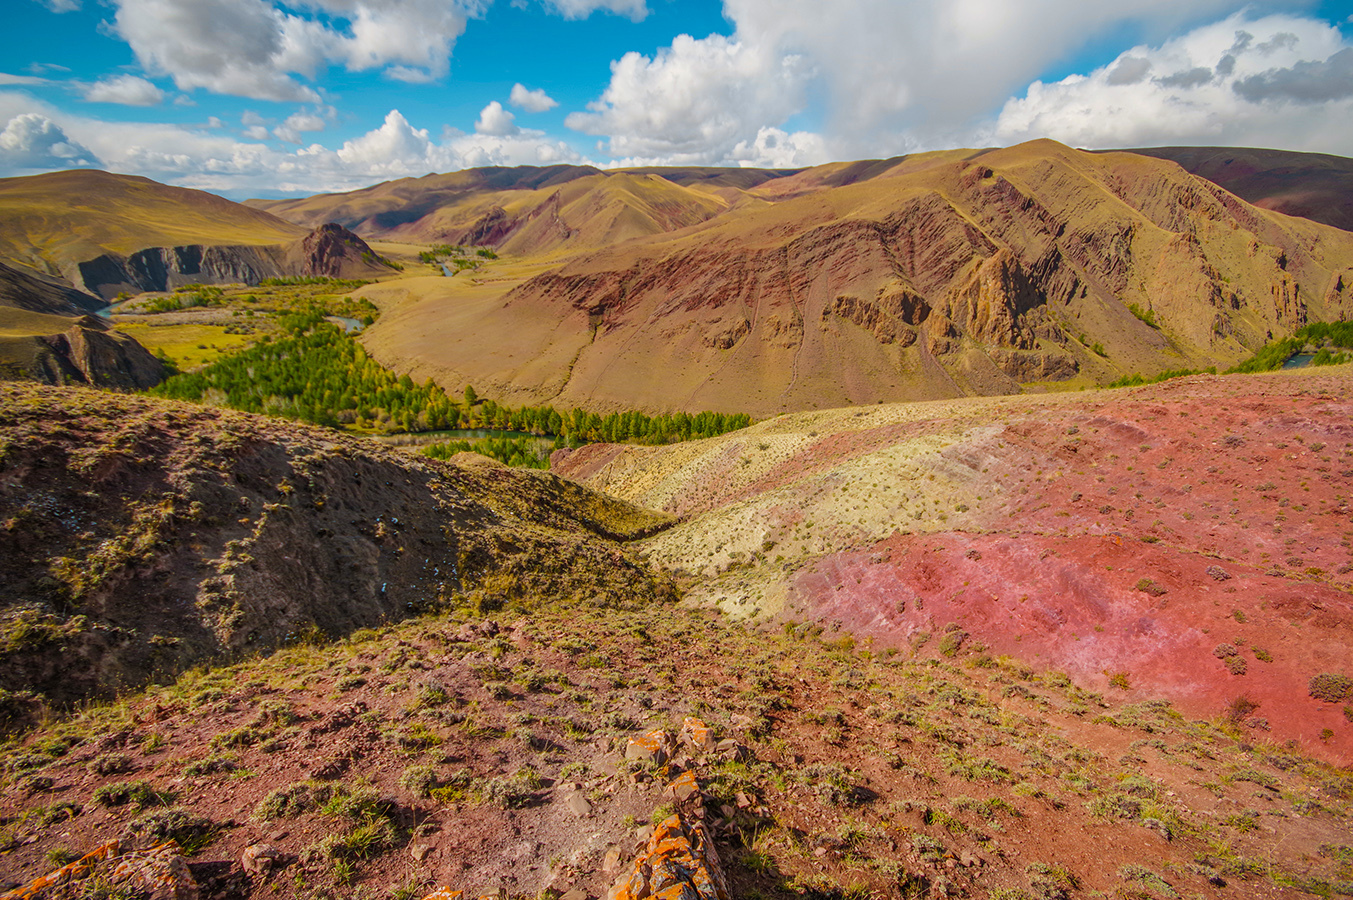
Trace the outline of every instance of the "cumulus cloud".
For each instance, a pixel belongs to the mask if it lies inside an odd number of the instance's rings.
[[[287,169],[298,174],[302,168],[310,168],[312,180],[316,173],[355,187],[380,179],[421,175],[434,171],[450,171],[470,167],[496,165],[545,165],[582,162],[580,155],[566,144],[549,138],[541,132],[519,129],[510,134],[466,133],[449,130],[440,142],[433,139],[427,129],[416,128],[397,110],[391,110],[380,127],[347,142],[335,152],[316,144],[295,153],[296,166]]]
[[[553,99],[542,89],[529,90],[522,83],[515,83],[511,91],[509,101],[512,105],[531,113],[541,113],[558,106],[558,102]]]
[[[1124,55],[1119,59],[1106,76],[1107,83],[1113,85],[1128,85],[1140,83],[1150,73],[1152,64],[1149,59]]]
[[[35,113],[24,113],[9,119],[3,131],[0,131],[0,167],[9,170],[69,168],[96,165],[100,162],[92,152],[67,136],[61,127],[45,116]]]
[[[422,81],[445,77],[453,44],[464,31],[468,16],[480,14],[490,0],[311,0],[298,6],[323,14],[318,19],[301,16],[273,0],[118,0],[114,27],[148,71],[168,75],[182,91],[201,88],[218,93],[278,101],[318,102],[318,92],[300,79],[312,78],[324,65],[341,64],[354,71],[378,69],[398,81]]]
[[[762,127],[753,140],[739,142],[732,150],[731,157],[739,166],[766,168],[796,168],[820,164],[832,160],[822,136],[808,132],[787,133],[781,129],[772,127]]]
[[[332,106],[322,106],[310,111],[303,110],[293,114],[273,130],[273,135],[280,139],[289,143],[299,144],[303,142],[302,133],[322,131],[337,113]]]
[[[1353,48],[1344,48],[1321,62],[1300,61],[1285,69],[1273,68],[1237,81],[1234,87],[1237,93],[1249,101],[1258,103],[1267,100],[1285,100],[1306,104],[1318,104],[1353,96]]]
[[[604,138],[602,147],[615,155],[669,162],[712,163],[738,161],[733,149],[754,147],[763,127],[806,134],[791,127],[796,116],[821,123],[813,129],[834,157],[849,158],[963,144],[988,131],[992,113],[1037,75],[1095,39],[1133,25],[1157,31],[1213,13],[1226,13],[1230,0],[1120,0],[1111,4],[1064,0],[839,0],[825,7],[819,0],[724,0],[724,15],[734,26],[733,35],[681,36],[651,56],[631,53],[613,63],[609,86],[586,110],[568,117],[568,127]],[[1140,63],[1125,66],[1118,78],[1145,79],[1149,72]]]
[[[134,106],[152,106],[160,104],[164,99],[164,92],[151,82],[143,78],[131,75],[123,75],[101,80],[85,86],[83,90],[84,99],[91,102],[100,102]]]
[[[66,114],[25,94],[0,91],[0,126],[9,123],[0,137],[0,176],[27,173],[33,170],[95,164],[113,171],[139,174],[170,183],[219,192],[238,198],[272,192],[310,193],[350,190],[387,179],[487,165],[544,165],[586,162],[573,148],[538,131],[523,129],[512,135],[469,134],[451,129],[435,137],[425,128],[414,127],[398,110],[390,110],[381,125],[332,149],[317,143],[288,150],[271,143],[272,134],[255,114],[257,132],[243,139],[221,131],[145,122],[115,122]],[[329,111],[323,108],[314,114],[327,120]]]
[[[1183,71],[1176,72],[1158,79],[1159,84],[1168,88],[1193,88],[1209,83],[1213,77],[1213,70],[1207,67],[1197,67]]]
[[[1079,146],[1102,148],[1170,144],[1272,145],[1345,154],[1353,153],[1353,52],[1336,26],[1308,18],[1277,15],[1254,19],[1239,13],[1151,47],[1134,47],[1103,68],[1048,84],[1034,82],[1023,95],[1005,103],[992,132],[993,141],[1007,143],[1044,136]],[[1127,60],[1143,60],[1164,77],[1129,80],[1114,77]]]
[[[582,19],[599,10],[627,17],[636,22],[645,18],[648,14],[645,0],[545,0],[545,5],[557,13],[568,19]]]
[[[492,101],[483,108],[478,119],[475,124],[475,131],[480,134],[498,136],[504,136],[516,134],[520,130],[514,123],[515,116],[510,112],[504,109],[498,101]]]
[[[761,46],[716,34],[700,40],[680,34],[671,46],[650,57],[632,51],[611,65],[612,77],[603,95],[583,112],[571,113],[566,119],[567,127],[589,134],[606,136],[609,153],[635,163],[697,164],[730,160],[734,146],[755,141],[761,127],[776,127],[793,115],[803,104],[809,71],[802,57],[778,55]]]

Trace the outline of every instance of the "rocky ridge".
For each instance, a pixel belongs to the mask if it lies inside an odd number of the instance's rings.
[[[451,598],[473,595],[484,609],[541,593],[612,605],[649,600],[672,590],[666,581],[625,556],[619,542],[662,527],[666,519],[545,475],[492,467],[463,468],[393,451],[327,431],[204,407],[88,392],[0,384],[0,628],[0,679],[9,715],[20,715],[35,698],[63,704],[137,685],[204,661],[228,659],[301,640],[338,637],[353,630],[434,609]]]
[[[122,292],[166,291],[192,283],[256,285],[266,278],[317,276],[348,278],[376,277],[390,271],[366,242],[340,225],[330,223],[320,226],[292,245],[204,246],[147,247],[125,256],[107,253],[78,263],[77,283],[108,300]]]

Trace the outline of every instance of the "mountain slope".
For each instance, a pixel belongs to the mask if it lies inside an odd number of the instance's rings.
[[[1353,234],[1258,209],[1171,164],[1132,154],[1092,154],[1041,141],[1002,150],[948,152],[866,164],[834,164],[763,182],[730,211],[695,225],[583,254],[515,285],[443,285],[399,303],[363,338],[379,359],[459,390],[467,383],[505,401],[620,408],[744,411],[754,415],[882,401],[1015,392],[1030,382],[1105,383],[1129,373],[1236,363],[1270,338],[1312,320],[1353,316]]]
[[[1346,764],[1353,759],[1353,724],[1339,703],[1322,702],[1308,692],[1309,680],[1323,672],[1353,675],[1353,567],[1349,560],[1351,502],[1346,489],[1353,472],[1353,366],[1249,376],[1198,376],[1139,389],[872,407],[782,416],[720,438],[661,448],[595,445],[555,456],[553,470],[626,499],[682,517],[679,525],[642,543],[644,554],[690,581],[692,596],[737,615],[837,624],[874,648],[940,649],[946,657],[975,644],[1035,666],[1064,669],[1083,687],[1103,691],[1117,684],[1130,698],[1166,697],[1191,716],[1214,716],[1241,695],[1257,706],[1255,728]]]
[[[144,178],[90,170],[75,170],[0,180],[0,258],[80,283],[74,272],[77,263],[109,253],[127,255],[144,248],[195,245],[259,245],[288,243],[304,236],[305,229],[209,193],[164,185]]]
[[[134,339],[113,330],[108,322],[86,314],[104,305],[93,296],[66,286],[55,280],[18,270],[0,263],[0,379],[20,378],[54,384],[74,383],[125,389],[145,389],[158,383],[166,376],[164,365]]]
[[[545,168],[481,169],[388,182],[345,194],[277,201],[249,201],[251,205],[306,226],[325,221],[336,221],[367,237],[392,240],[492,246],[501,252],[524,256],[567,250],[595,249],[634,238],[653,235],[705,221],[728,208],[730,199],[772,175],[755,169],[734,180],[719,170],[678,170],[679,176],[668,170],[626,170],[603,173],[589,167],[554,166]]]
[[[1346,230],[1353,230],[1353,159],[1322,154],[1249,148],[1163,147],[1137,149],[1126,151],[1176,162],[1191,173],[1215,183],[1256,206],[1294,216],[1298,216]]]

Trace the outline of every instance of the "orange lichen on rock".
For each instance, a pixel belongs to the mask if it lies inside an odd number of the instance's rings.
[[[1,895],[0,900],[38,900],[75,894],[61,889],[86,880],[101,868],[101,864],[117,860],[108,876],[109,883],[115,887],[125,887],[145,894],[154,900],[199,900],[199,889],[177,844],[171,840],[144,850],[122,854],[120,843],[114,839],[76,861],[37,879],[25,886]]]
[[[673,750],[671,737],[664,730],[654,730],[629,740],[626,747],[625,759],[658,765],[664,764],[671,756]]]
[[[729,900],[730,893],[715,850],[702,821],[693,821],[679,813],[660,823],[628,873],[608,891],[607,900],[641,900],[652,897],[661,900]]]
[[[199,900],[199,889],[177,844],[171,840],[154,846],[146,850],[127,854],[119,859],[110,878],[113,884],[146,891],[153,900]]]
[[[50,894],[55,887],[84,878],[97,864],[118,855],[120,848],[119,842],[115,840],[102,845],[78,860],[36,879],[25,886],[0,895],[0,900],[40,900]]]
[[[686,716],[680,734],[681,739],[687,743],[697,752],[708,752],[714,750],[716,746],[716,742],[713,732],[701,719]]]

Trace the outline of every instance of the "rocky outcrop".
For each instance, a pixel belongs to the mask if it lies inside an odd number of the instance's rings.
[[[12,377],[54,385],[79,384],[128,390],[148,389],[161,381],[169,374],[164,364],[133,338],[112,329],[106,321],[92,316],[71,319],[68,329],[53,334],[0,338],[0,352]]]
[[[51,349],[51,356],[43,359],[41,381],[52,384],[82,383],[94,386],[133,390],[149,389],[164,379],[168,373],[164,364],[133,338],[111,329],[103,320],[84,316],[66,332],[42,338],[42,342]]]
[[[732,739],[716,742],[713,730],[698,718],[687,717],[678,735],[659,729],[639,735],[627,741],[625,759],[636,765],[677,775],[663,790],[663,796],[676,809],[673,814],[639,833],[647,835],[633,859],[606,893],[606,900],[729,900],[733,898],[706,817],[705,802],[691,754],[700,759],[718,758],[729,761],[747,759],[746,749]],[[422,900],[462,900],[463,891],[445,886],[425,896]],[[615,872],[621,855],[612,850],[602,872]],[[577,889],[563,893],[561,900],[586,900],[587,894]],[[746,798],[739,793],[737,802],[741,805]],[[674,758],[682,750],[687,754],[678,759]],[[730,808],[724,807],[725,815],[731,815]]]
[[[699,808],[692,806],[659,822],[645,847],[628,872],[607,892],[607,900],[644,900],[651,897],[657,900],[730,900],[730,892],[716,852],[701,813],[693,812]],[[686,786],[674,785],[680,791]]]
[[[44,314],[66,316],[77,316],[96,311],[106,305],[98,298],[75,289],[53,278],[19,270],[0,263],[0,307],[10,307]]]
[[[147,248],[127,255],[107,254],[79,263],[72,279],[106,300],[121,292],[166,291],[189,284],[257,284],[267,278],[294,276],[323,276],[349,278],[374,277],[390,270],[364,240],[342,226],[328,222],[293,244],[262,246],[243,245],[225,246],[191,245]]]
[[[286,266],[289,274],[304,276],[321,276],[345,278],[373,277],[388,271],[381,258],[362,238],[337,223],[327,223],[314,230],[299,242],[288,249],[286,256]]]
[[[266,278],[292,274],[280,247],[187,245],[172,247],[152,247],[127,255],[107,254],[78,264],[78,283],[107,300],[121,292],[163,291],[193,283],[216,284],[240,283],[256,284]]]
[[[950,320],[971,338],[984,345],[1025,350],[1032,349],[1036,343],[1032,331],[1023,320],[1026,314],[1044,302],[1044,298],[1032,283],[1016,257],[1009,250],[1003,249],[979,264],[946,298],[946,311]]]

